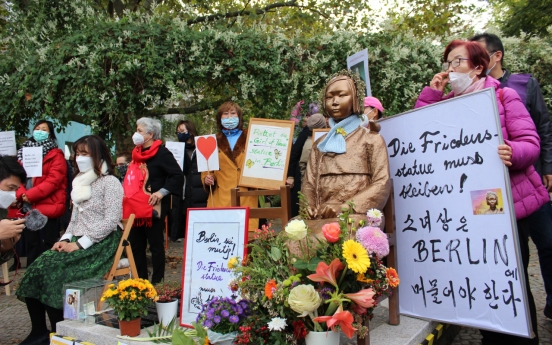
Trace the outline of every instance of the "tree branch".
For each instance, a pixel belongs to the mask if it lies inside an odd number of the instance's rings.
[[[198,24],[196,23],[215,21],[224,18],[232,18],[237,17],[243,15],[250,15],[254,13],[260,15],[265,13],[271,10],[276,8],[287,7],[297,7],[297,0],[292,0],[287,2],[274,3],[263,8],[250,11],[246,11],[244,10],[224,13],[220,13],[207,16],[198,17],[187,21],[187,25]]]

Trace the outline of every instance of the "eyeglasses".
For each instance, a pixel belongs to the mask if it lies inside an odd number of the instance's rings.
[[[447,61],[443,62],[442,66],[442,70],[445,71],[449,69],[449,67],[455,68],[460,66],[462,60],[470,60],[467,58],[456,58],[451,61]]]
[[[176,131],[175,133],[176,135],[181,134],[186,134],[189,132],[187,131]]]

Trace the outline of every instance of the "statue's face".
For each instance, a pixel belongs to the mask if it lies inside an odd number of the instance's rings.
[[[340,120],[344,119],[348,117],[352,114],[353,108],[353,96],[348,84],[347,80],[340,80],[335,82],[328,87],[326,91],[325,98],[325,104],[326,112],[335,120]]]
[[[497,205],[497,198],[494,196],[492,195],[487,198],[487,204],[491,207],[489,208],[494,209]]]

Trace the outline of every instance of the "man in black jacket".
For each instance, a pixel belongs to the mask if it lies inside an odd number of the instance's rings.
[[[535,168],[542,178],[547,191],[552,192],[552,132],[549,113],[542,94],[538,81],[529,74],[513,74],[502,67],[502,63],[504,55],[504,47],[499,37],[493,34],[484,33],[471,37],[469,41],[477,41],[486,49],[490,57],[489,69],[487,74],[501,82],[500,88],[507,87],[516,90],[534,122],[541,141],[540,146],[541,150],[539,159],[534,164]],[[546,317],[552,318],[552,229],[545,228],[540,224],[535,224],[531,228],[531,237],[537,248],[545,288],[547,295],[544,313]],[[552,214],[542,214],[543,217],[552,217]]]

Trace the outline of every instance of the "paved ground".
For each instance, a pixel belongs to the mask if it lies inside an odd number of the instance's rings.
[[[30,322],[25,304],[19,301],[13,296],[6,296],[3,287],[0,290],[0,345],[16,345],[25,338],[30,331]],[[531,259],[529,269],[531,287],[537,306],[539,329],[538,329],[541,340],[539,344],[552,345],[552,321],[547,320],[542,313],[545,303],[545,295],[536,249],[531,241]],[[181,261],[183,250],[183,243],[171,243],[167,252],[166,274],[165,276],[167,281],[180,281]],[[479,332],[475,329],[463,327],[452,343],[454,345],[473,345],[480,344],[480,337]],[[18,274],[16,281],[12,285],[15,289],[25,270],[23,269]],[[342,344],[355,344],[351,341],[342,341]]]
[[[0,345],[17,345],[30,333],[30,321],[25,304],[18,300],[14,295],[6,296],[4,288],[0,288]],[[165,277],[166,281],[181,281],[181,271],[183,251],[183,243],[170,243],[167,255]],[[25,268],[18,272],[17,280],[11,286],[16,289],[20,280],[25,272]],[[23,267],[25,267],[25,258],[23,258]],[[13,272],[11,272],[10,277],[13,277]],[[0,280],[1,278],[1,270],[0,272]]]

